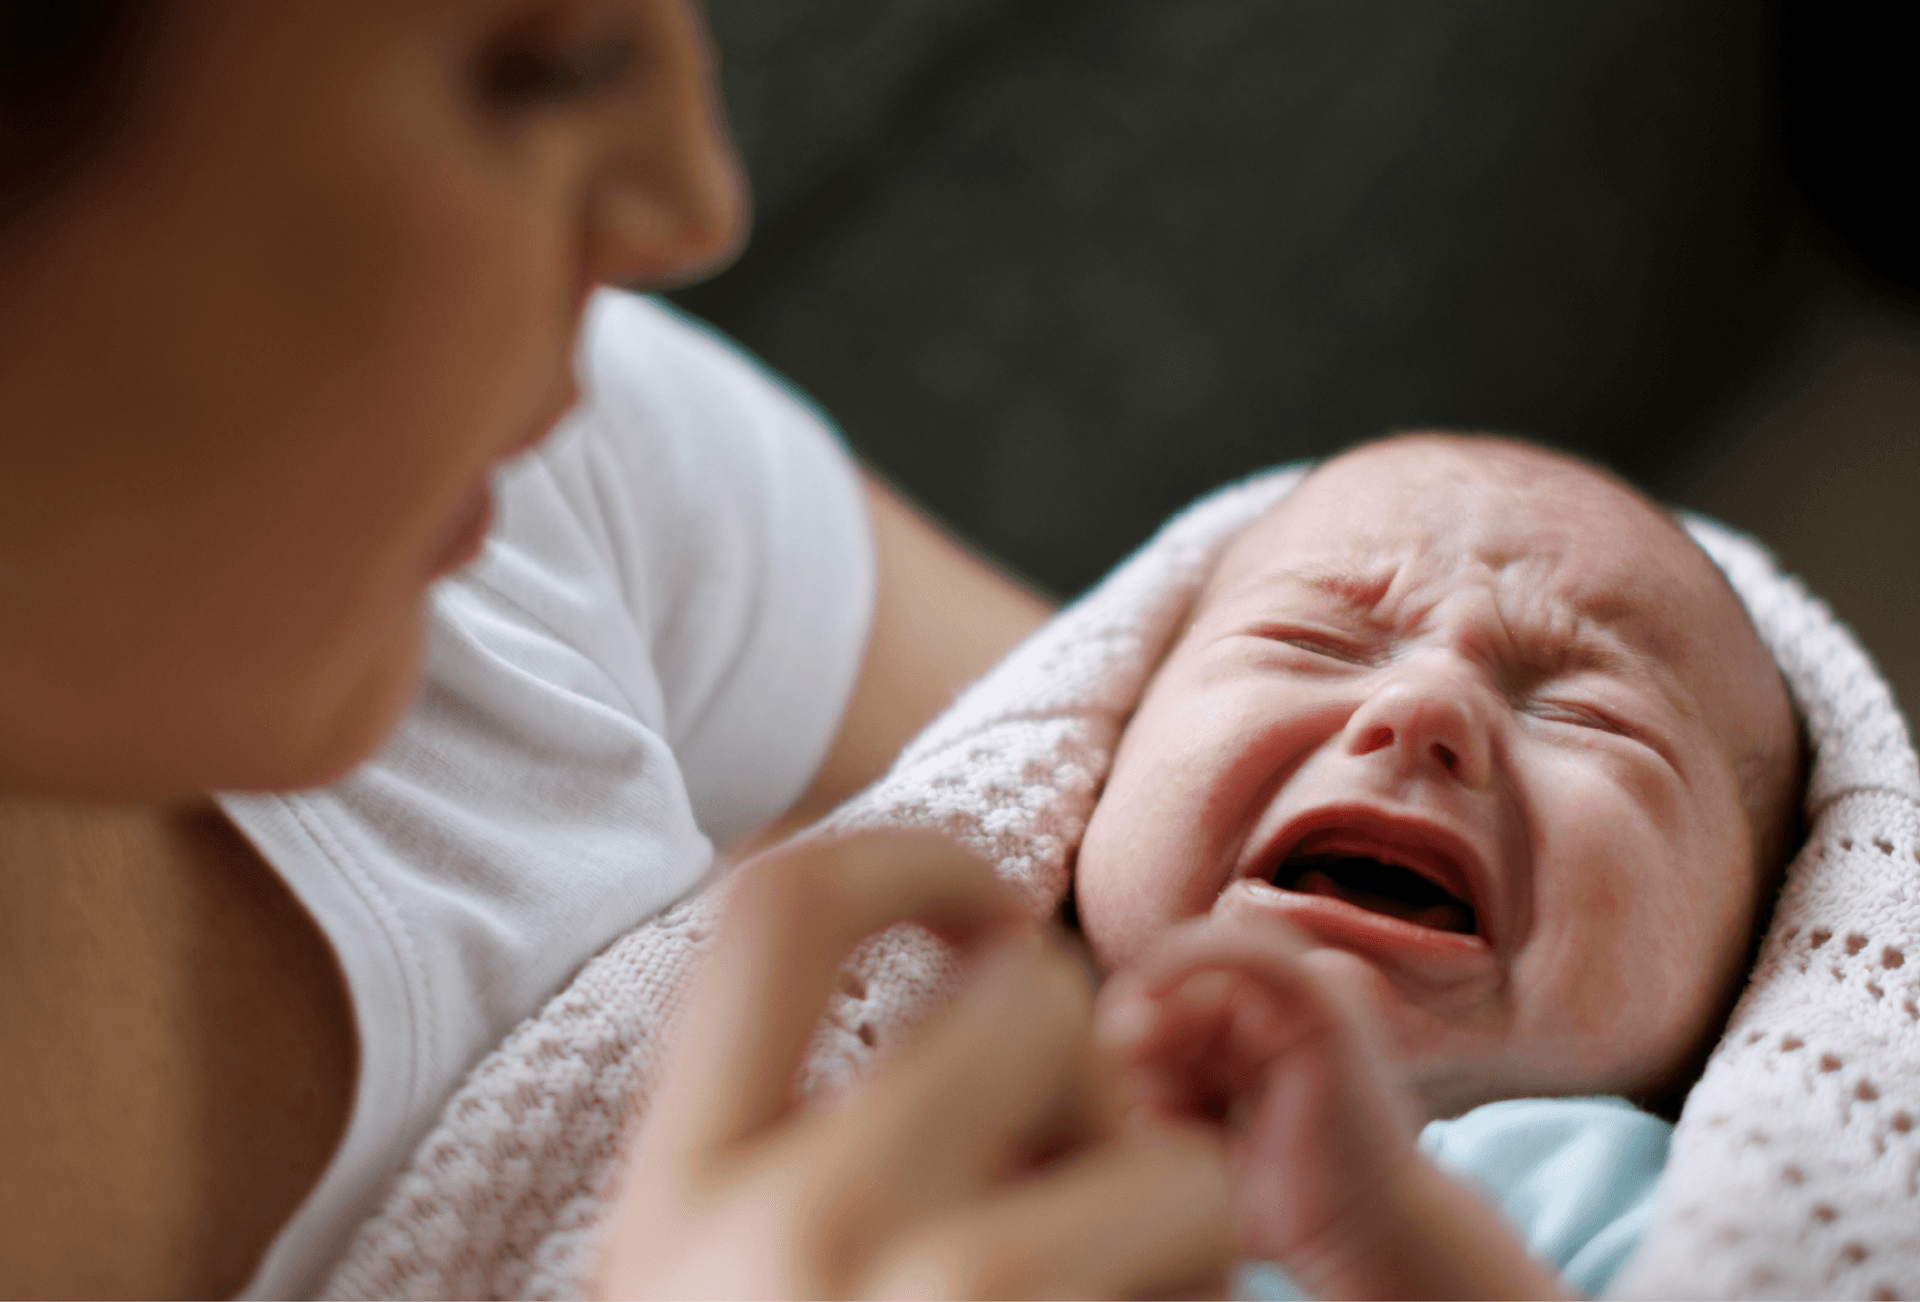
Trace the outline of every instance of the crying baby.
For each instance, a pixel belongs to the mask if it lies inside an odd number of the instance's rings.
[[[1664,1152],[1664,1125],[1647,1113],[1676,1107],[1724,1023],[1794,837],[1802,777],[1800,731],[1776,667],[1722,574],[1670,515],[1606,472],[1533,446],[1486,437],[1409,434],[1325,462],[1227,551],[1127,725],[1077,858],[1073,903],[1093,959],[1107,973],[1096,1026],[1128,1065],[1137,1104],[1223,1128],[1236,1161],[1235,1209],[1246,1250],[1285,1269],[1252,1285],[1329,1296],[1499,1295],[1600,1287],[1630,1251]],[[1460,1173],[1506,1198],[1505,1217],[1457,1183]]]

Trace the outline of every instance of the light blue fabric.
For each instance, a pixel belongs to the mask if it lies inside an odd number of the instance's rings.
[[[1568,1286],[1591,1298],[1603,1290],[1637,1245],[1652,1211],[1653,1195],[1668,1156],[1672,1126],[1618,1098],[1516,1099],[1487,1105],[1450,1120],[1431,1123],[1420,1135],[1420,1146],[1449,1171],[1479,1184],[1502,1206],[1535,1257],[1554,1266]],[[1240,1271],[1235,1294],[1251,1299],[1291,1299],[1303,1297],[1275,1265],[1251,1262]]]

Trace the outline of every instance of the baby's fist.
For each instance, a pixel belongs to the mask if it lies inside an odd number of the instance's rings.
[[[1234,1206],[1246,1252],[1285,1262],[1336,1248],[1345,1226],[1420,1158],[1415,1148],[1416,1108],[1397,1078],[1363,995],[1340,984],[1308,958],[1313,948],[1300,933],[1273,918],[1199,918],[1170,930],[1141,962],[1115,975],[1099,994],[1095,1035],[1120,1067],[1122,1096],[1130,1107],[1223,1126],[1234,1165]]]

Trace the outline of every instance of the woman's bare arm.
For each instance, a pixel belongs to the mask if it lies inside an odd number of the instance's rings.
[[[1051,604],[966,548],[891,489],[869,474],[864,482],[877,553],[877,591],[873,623],[857,685],[828,754],[810,787],[787,813],[753,839],[746,852],[776,843],[824,814],[882,774],[900,749],[972,682],[1051,615]]]

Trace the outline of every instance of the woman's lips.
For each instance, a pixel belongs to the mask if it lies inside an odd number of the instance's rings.
[[[1483,936],[1438,930],[1369,910],[1336,897],[1285,890],[1259,878],[1241,878],[1230,884],[1216,903],[1216,911],[1252,918],[1278,918],[1323,945],[1349,952],[1365,960],[1416,1002],[1478,998],[1496,989],[1501,982],[1501,962]]]
[[[465,566],[478,556],[490,531],[496,506],[490,477],[483,477],[450,514],[429,568],[431,576],[437,578]],[[585,310],[597,286],[584,278],[576,291],[568,320],[571,328],[563,355],[566,360],[554,383],[554,397],[546,414],[500,456],[501,462],[513,460],[543,443],[581,402],[581,385],[573,364],[578,348]]]
[[[432,577],[439,577],[462,567],[473,560],[480,552],[492,525],[494,510],[494,497],[490,480],[484,477],[458,505],[450,516],[430,567]]]

